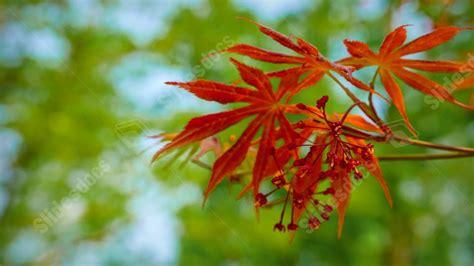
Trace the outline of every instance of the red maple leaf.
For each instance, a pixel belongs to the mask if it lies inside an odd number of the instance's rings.
[[[456,100],[446,88],[439,84],[427,78],[407,69],[412,69],[430,72],[461,72],[466,65],[460,62],[448,61],[434,61],[410,59],[403,58],[404,56],[429,50],[446,42],[453,38],[460,32],[467,29],[455,27],[441,27],[404,45],[407,33],[404,25],[397,28],[387,35],[380,48],[378,53],[372,51],[368,45],[359,41],[345,40],[344,43],[348,51],[352,57],[344,59],[338,62],[360,69],[364,67],[373,65],[378,66],[378,73],[385,89],[408,126],[413,132],[415,131],[409,120],[407,115],[402,91],[399,85],[395,80],[393,74],[409,86],[418,90],[425,94],[431,95],[444,101],[448,101],[459,106],[474,111],[474,107],[462,103]]]
[[[187,82],[167,82],[166,84],[180,87],[205,100],[218,102],[222,104],[241,102],[245,102],[250,105],[232,110],[198,117],[191,119],[183,131],[176,136],[172,141],[154,155],[153,160],[155,160],[168,151],[203,139],[216,134],[237,123],[247,117],[255,116],[235,144],[219,157],[212,168],[212,175],[205,193],[205,198],[222,181],[224,177],[236,169],[244,160],[253,140],[260,128],[264,128],[259,142],[259,146],[253,170],[252,186],[255,194],[259,192],[259,185],[265,175],[270,148],[275,146],[277,122],[279,126],[279,134],[287,143],[293,142],[292,137],[293,129],[289,122],[283,114],[286,106],[279,104],[283,96],[282,91],[287,89],[287,79],[282,79],[276,94],[273,90],[269,78],[260,70],[243,64],[231,58],[238,70],[243,81],[257,90],[204,80],[199,80]]]
[[[316,47],[300,38],[296,38],[296,43],[289,37],[270,28],[253,21],[246,19],[257,26],[261,32],[270,37],[277,42],[285,47],[290,49],[298,54],[298,56],[291,55],[270,51],[246,44],[237,44],[220,52],[226,52],[235,53],[250,57],[257,60],[278,64],[298,64],[299,66],[269,73],[267,74],[272,77],[278,77],[291,76],[297,81],[303,74],[307,74],[296,86],[289,88],[289,94],[288,101],[302,90],[318,83],[326,74],[330,74],[331,70],[341,76],[357,88],[380,95],[369,86],[352,76],[353,68],[332,62],[323,56]]]

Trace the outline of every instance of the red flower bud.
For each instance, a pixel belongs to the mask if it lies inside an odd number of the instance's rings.
[[[333,210],[333,208],[329,205],[324,205],[324,209],[328,212],[332,212]]]
[[[321,216],[325,221],[328,221],[329,219],[329,215],[326,213],[322,213]]]
[[[302,121],[298,121],[296,125],[298,129],[299,128],[302,129],[306,127],[306,124]]]
[[[286,231],[285,230],[285,227],[281,222],[274,225],[274,231],[276,230],[282,232]]]
[[[335,193],[335,189],[331,187],[322,192],[324,195],[330,195],[328,194],[334,195]]]
[[[301,103],[298,103],[296,106],[298,109],[305,110],[307,109],[306,105]]]
[[[260,207],[266,204],[267,203],[267,199],[265,195],[261,193],[258,193],[255,197],[255,203],[254,203],[256,207]]]
[[[320,226],[320,221],[315,217],[310,217],[308,221],[309,228],[315,230],[313,229],[318,229]]]
[[[321,98],[317,100],[317,105],[316,103],[317,108],[321,109],[325,108],[325,106],[329,99],[330,98],[326,95],[327,96],[322,96]]]
[[[284,177],[285,176],[279,175],[276,176],[271,180],[272,184],[279,188],[283,186],[284,184],[285,186],[286,181]]]
[[[304,198],[303,196],[297,194],[295,195],[294,195],[293,199],[293,203],[295,207],[299,209],[303,208]]]
[[[290,231],[294,231],[298,229],[298,225],[294,223],[291,223],[287,225],[287,229]]]

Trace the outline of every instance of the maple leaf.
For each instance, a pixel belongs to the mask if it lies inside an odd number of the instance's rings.
[[[153,161],[173,149],[201,140],[214,135],[250,116],[255,116],[237,141],[217,159],[212,168],[212,175],[204,194],[206,199],[211,191],[222,181],[224,177],[234,171],[244,160],[253,140],[260,128],[264,129],[259,141],[259,146],[253,170],[252,187],[256,196],[258,192],[260,183],[268,171],[267,165],[270,149],[275,146],[276,134],[276,123],[279,123],[280,135],[287,143],[291,142],[293,129],[284,115],[284,106],[279,103],[283,95],[281,91],[286,89],[292,83],[283,78],[275,94],[269,79],[261,70],[251,67],[231,58],[231,62],[236,66],[243,81],[257,90],[204,80],[198,80],[187,82],[167,82],[166,84],[180,87],[192,93],[203,100],[214,101],[223,104],[241,102],[246,102],[250,105],[228,111],[197,117],[190,120],[183,131],[173,138],[171,142],[166,145],[154,155]]]
[[[449,61],[436,61],[409,59],[402,58],[405,56],[429,50],[446,42],[453,38],[460,32],[467,29],[455,27],[441,27],[404,45],[407,35],[406,29],[407,24],[397,28],[387,35],[377,53],[371,50],[367,44],[359,41],[349,40],[345,39],[344,43],[351,57],[338,61],[340,63],[352,66],[358,69],[365,67],[374,65],[378,66],[378,71],[382,84],[406,123],[412,132],[416,132],[415,131],[408,118],[401,88],[392,75],[396,76],[409,86],[420,91],[425,94],[431,95],[439,99],[448,101],[466,109],[473,110],[474,107],[466,105],[458,101],[452,96],[448,90],[439,84],[421,75],[406,69],[411,69],[432,72],[458,72],[462,71],[465,64],[459,62]]]
[[[460,82],[456,87],[456,91],[462,90],[470,88],[474,88],[474,74],[473,74],[468,77],[467,77]]]
[[[253,58],[257,60],[277,64],[298,64],[299,66],[269,73],[267,74],[272,77],[283,77],[288,76],[297,81],[303,74],[307,74],[296,86],[290,87],[284,92],[289,94],[287,101],[304,89],[316,84],[327,74],[331,71],[337,73],[357,88],[376,94],[382,97],[380,94],[364,83],[352,76],[353,68],[332,62],[323,56],[316,47],[300,38],[296,38],[296,43],[289,37],[270,28],[248,19],[242,18],[256,25],[261,32],[274,40],[283,46],[290,49],[298,54],[298,56],[291,55],[270,51],[246,44],[238,44],[219,52],[224,52],[235,53]]]

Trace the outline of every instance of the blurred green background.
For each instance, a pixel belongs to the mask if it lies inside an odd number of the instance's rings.
[[[254,19],[285,33],[302,37],[314,44],[331,59],[336,60],[348,55],[341,42],[346,38],[365,40],[375,49],[391,29],[401,24],[414,24],[409,29],[409,39],[430,31],[434,25],[473,26],[474,2],[469,0],[451,1],[421,1],[357,0],[353,1],[273,0],[211,0],[101,1],[97,0],[35,1],[9,0],[0,2],[0,265],[355,265],[474,265],[473,196],[474,160],[469,158],[442,161],[384,162],[382,166],[394,199],[394,208],[390,209],[378,184],[370,177],[354,191],[348,212],[342,240],[337,240],[334,216],[316,232],[299,231],[291,244],[288,235],[271,231],[280,210],[262,210],[260,223],[256,221],[250,197],[234,200],[242,185],[224,181],[211,196],[205,208],[201,208],[202,194],[209,177],[210,171],[170,156],[150,167],[150,157],[160,146],[146,136],[164,132],[178,132],[192,116],[223,110],[227,107],[202,101],[189,94],[163,85],[164,81],[190,80],[195,77],[230,82],[237,78],[237,72],[228,64],[227,54],[210,63],[201,60],[204,55],[234,43],[244,42],[274,50],[288,52],[263,35],[252,25],[234,17],[243,16]],[[422,139],[434,142],[474,147],[474,115],[444,102],[434,111],[419,92],[404,87],[409,114]],[[474,51],[472,33],[463,33],[447,44],[418,56],[422,58],[467,60],[466,53]],[[319,85],[304,92],[296,102],[329,94],[333,105],[345,109],[351,102],[328,80],[323,80]],[[423,152],[420,148],[407,146],[376,146],[377,154]],[[381,103],[380,107],[385,118],[401,131],[406,132],[396,111]],[[362,79],[370,79],[370,70],[356,74]],[[240,58],[251,65],[269,67],[260,63]],[[460,93],[459,98],[466,101],[470,95]],[[205,161],[212,162],[214,156],[206,154]],[[243,128],[240,124],[232,129],[237,132]],[[227,140],[228,131],[220,139]],[[433,76],[442,81],[443,75]]]

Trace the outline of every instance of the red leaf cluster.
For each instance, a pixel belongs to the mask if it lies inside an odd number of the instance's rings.
[[[198,80],[187,82],[167,82],[168,85],[177,86],[205,100],[224,104],[245,102],[245,106],[222,112],[196,117],[190,120],[183,130],[154,155],[153,161],[172,150],[212,137],[249,117],[253,118],[233,145],[217,153],[218,157],[213,165],[210,181],[204,193],[205,199],[225,177],[229,177],[246,161],[253,165],[250,179],[241,194],[252,190],[256,209],[277,204],[282,204],[281,216],[274,229],[280,231],[296,231],[300,219],[306,215],[309,228],[317,230],[323,220],[328,220],[332,211],[336,209],[339,217],[339,237],[342,232],[345,214],[353,187],[369,173],[376,178],[381,186],[390,205],[392,201],[371,141],[387,142],[391,135],[390,129],[378,116],[372,102],[364,103],[339,81],[338,77],[343,79],[355,88],[383,97],[374,87],[373,82],[369,84],[354,77],[353,72],[365,67],[375,65],[377,69],[373,80],[379,75],[384,89],[410,129],[415,131],[408,119],[402,90],[394,75],[409,86],[427,94],[468,109],[474,107],[459,102],[441,85],[409,69],[433,72],[457,72],[464,71],[462,63],[449,61],[433,61],[405,59],[404,56],[429,50],[449,40],[465,29],[450,27],[439,28],[406,44],[406,26],[398,27],[385,38],[378,52],[374,52],[367,44],[359,41],[343,41],[351,57],[333,62],[324,57],[316,47],[300,38],[292,38],[252,21],[261,32],[295,53],[294,55],[280,53],[245,44],[238,44],[220,52],[240,54],[261,61],[277,64],[291,64],[289,68],[267,73],[231,58],[245,86],[232,85],[206,80]],[[290,104],[294,96],[319,82],[325,76],[333,79],[354,102],[344,113],[331,115],[326,113],[326,105],[331,102],[327,96],[320,97],[313,106],[302,104]],[[299,115],[302,119],[292,124],[288,119],[288,114]],[[354,108],[360,108],[367,117],[350,114]],[[467,87],[472,84],[472,76],[465,81]],[[273,88],[271,80],[276,80],[279,85]],[[252,156],[251,150],[255,150],[256,155]]]

